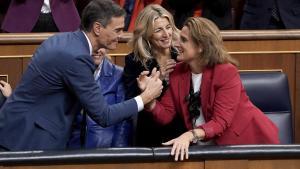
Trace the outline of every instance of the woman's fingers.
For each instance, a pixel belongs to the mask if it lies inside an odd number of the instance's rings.
[[[144,71],[140,73],[140,76],[148,75],[149,73],[149,71]]]
[[[175,161],[178,161],[178,157],[179,157],[181,151],[181,147],[180,144],[177,144],[175,152]]]
[[[189,154],[187,153],[189,153],[188,148],[189,150],[189,141],[183,137],[181,135],[181,137],[174,139],[164,143],[161,144],[166,145],[173,145],[171,151],[171,155],[176,157],[173,158],[175,159],[173,160],[178,161],[180,157],[180,160],[188,159],[189,158]]]
[[[171,155],[175,155],[177,148],[178,145],[174,143],[171,151]]]
[[[188,143],[185,147],[185,151],[186,159],[190,158],[189,157],[189,145]]]
[[[7,84],[5,81],[1,80],[0,81],[1,85],[6,86],[4,85],[8,85]]]
[[[168,145],[172,145],[174,143],[174,139],[171,140],[167,142],[161,144],[163,144],[163,145],[167,146]]]
[[[182,158],[180,158],[182,162],[184,160],[186,149],[185,151],[185,146],[182,146],[181,149],[180,156]]]

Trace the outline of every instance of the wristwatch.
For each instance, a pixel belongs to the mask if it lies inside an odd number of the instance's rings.
[[[192,142],[195,143],[196,143],[202,139],[200,137],[196,135],[196,133],[194,129],[191,129],[193,130],[189,130],[192,132],[193,136]]]

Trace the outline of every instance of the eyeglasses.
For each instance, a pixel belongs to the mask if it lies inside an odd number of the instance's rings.
[[[200,108],[201,104],[200,91],[199,91],[195,93],[194,92],[190,92],[185,98],[185,101],[189,102],[188,103],[188,112],[189,110],[191,120],[192,120],[199,116],[200,114]]]

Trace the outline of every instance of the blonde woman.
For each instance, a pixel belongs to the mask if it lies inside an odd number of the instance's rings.
[[[130,43],[134,51],[125,57],[125,65],[123,74],[126,99],[134,97],[141,92],[137,85],[136,79],[142,71],[148,70],[150,71],[156,67],[161,73],[160,79],[163,81],[164,89],[167,89],[168,83],[169,73],[172,72],[176,64],[177,52],[173,46],[173,40],[177,37],[178,40],[178,30],[175,26],[172,15],[165,9],[159,5],[149,5],[140,12],[135,23],[135,28],[133,32],[133,37]],[[161,144],[161,142],[166,140],[169,138],[161,138],[161,135],[173,137],[178,134],[170,133],[168,129],[166,129],[174,125],[163,128],[156,126],[154,120],[147,114],[141,113],[138,118],[136,126],[136,145],[141,146],[157,146]],[[153,128],[157,130],[156,132],[153,132]]]
[[[186,131],[178,137],[167,142],[163,145],[172,145],[171,155],[175,155],[175,160],[188,158],[188,148],[191,142],[199,144],[233,145],[238,144],[279,144],[278,128],[256,107],[250,101],[241,82],[240,76],[236,67],[237,63],[225,50],[219,30],[214,23],[207,19],[198,17],[199,18],[189,18],[185,23],[180,35],[180,46],[178,59],[184,62],[178,64],[170,76],[170,85],[160,101],[155,100],[148,106],[148,110],[161,125],[168,124],[177,114],[183,119],[186,129]],[[139,77],[139,82],[140,86],[147,81],[141,80],[148,77]]]

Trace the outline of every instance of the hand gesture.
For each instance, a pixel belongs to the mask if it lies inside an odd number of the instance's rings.
[[[145,90],[148,82],[151,77],[146,76],[149,74],[149,71],[145,71],[141,72],[141,73],[137,79],[136,77],[138,86],[142,92]]]
[[[152,71],[151,76],[146,78],[147,79],[145,85],[146,83],[146,87],[144,86],[144,83],[140,83],[142,89],[145,87],[144,91],[143,92],[141,95],[144,105],[145,105],[153,100],[158,97],[159,97],[162,91],[163,86],[162,85],[162,81],[159,79],[160,73],[155,67]]]
[[[6,98],[10,96],[12,92],[12,89],[9,83],[6,82],[1,80],[0,83],[0,89],[2,93]]]
[[[193,141],[194,135],[192,131],[187,131],[180,136],[165,143],[161,143],[164,145],[173,145],[171,152],[171,155],[175,155],[175,161],[179,161],[178,160],[180,154],[180,159],[181,161],[184,160],[184,156],[186,160],[187,158],[188,160],[189,156],[188,151],[190,143],[191,142]],[[205,133],[203,129],[193,129],[193,130],[199,139],[200,137],[201,139],[205,137]]]
[[[187,159],[189,158],[189,154],[188,151],[190,143],[191,142],[193,138],[193,134],[189,131],[184,133],[180,136],[167,142],[163,143],[162,144],[166,146],[171,145],[173,145],[171,152],[172,157],[173,156],[175,155],[175,161],[179,161],[178,160],[180,154],[180,159],[181,161],[184,160],[184,156],[186,160]]]
[[[176,66],[176,61],[173,59],[168,59],[166,63],[167,64],[161,65],[160,70],[161,73],[160,78],[162,80],[169,80],[168,77],[169,79],[169,74],[173,71],[175,66]]]

